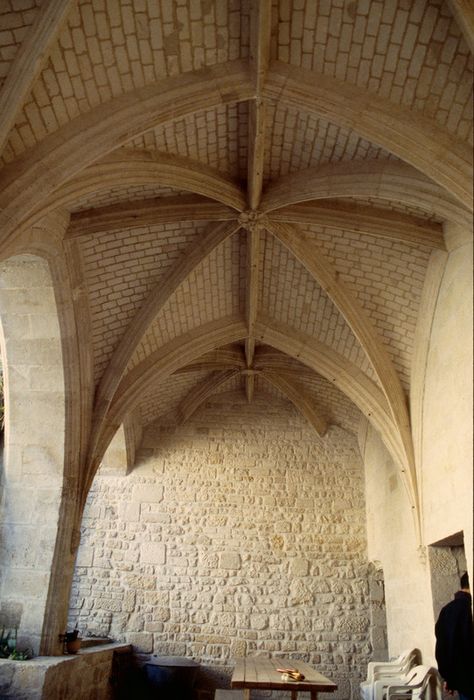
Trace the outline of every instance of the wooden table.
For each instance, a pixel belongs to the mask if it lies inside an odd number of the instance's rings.
[[[317,692],[332,692],[337,689],[337,685],[312,668],[309,664],[299,660],[273,659],[257,656],[241,658],[237,660],[231,681],[231,688],[244,689],[244,700],[250,700],[250,689],[290,690],[292,700],[297,700],[297,693],[306,691],[311,693],[311,700],[317,700]],[[276,668],[293,668],[301,672],[305,677],[304,681],[282,681],[282,673],[277,671]]]

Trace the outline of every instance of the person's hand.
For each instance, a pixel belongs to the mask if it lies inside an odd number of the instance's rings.
[[[446,682],[444,682],[443,687],[444,691],[450,696],[452,696],[454,695],[454,691],[450,689],[449,688]]]

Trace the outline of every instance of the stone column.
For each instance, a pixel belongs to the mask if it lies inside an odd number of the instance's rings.
[[[54,292],[48,262],[33,255],[20,255],[0,264],[0,302],[2,334],[2,355],[5,375],[6,421],[4,467],[1,477],[0,525],[2,546],[0,552],[0,626],[18,628],[18,647],[30,648],[36,655],[40,650],[53,559],[55,554],[63,490],[65,423],[65,393],[60,331]]]

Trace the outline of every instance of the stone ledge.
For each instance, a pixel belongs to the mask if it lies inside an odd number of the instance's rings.
[[[51,681],[58,689],[57,700],[64,695],[65,689],[81,686],[85,688],[85,698],[90,687],[97,683],[97,678],[95,674],[97,667],[104,665],[110,669],[101,674],[103,688],[97,688],[97,699],[107,698],[107,691],[108,678],[112,669],[112,660],[114,652],[131,650],[131,645],[122,643],[108,643],[85,648],[74,655],[52,656],[40,656],[24,661],[18,660],[0,659],[0,697],[5,699],[12,698],[34,700],[56,700],[56,696],[51,687]],[[78,694],[72,697],[80,697],[80,689]]]
[[[0,659],[0,667],[5,668],[6,665],[11,664],[16,668],[27,666],[29,668],[33,666],[50,667],[65,662],[69,662],[87,655],[96,654],[113,651],[121,649],[126,650],[131,650],[131,645],[124,643],[118,643],[114,642],[112,643],[95,645],[82,649],[76,654],[66,654],[59,656],[37,656],[28,660],[20,660]]]

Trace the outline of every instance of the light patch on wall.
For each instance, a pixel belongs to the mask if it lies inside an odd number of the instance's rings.
[[[398,480],[396,474],[393,474],[393,475],[389,477],[389,488],[390,492],[397,490],[398,486]]]
[[[158,543],[141,543],[140,561],[143,563],[156,564],[164,564],[166,560],[166,546],[162,544]]]

